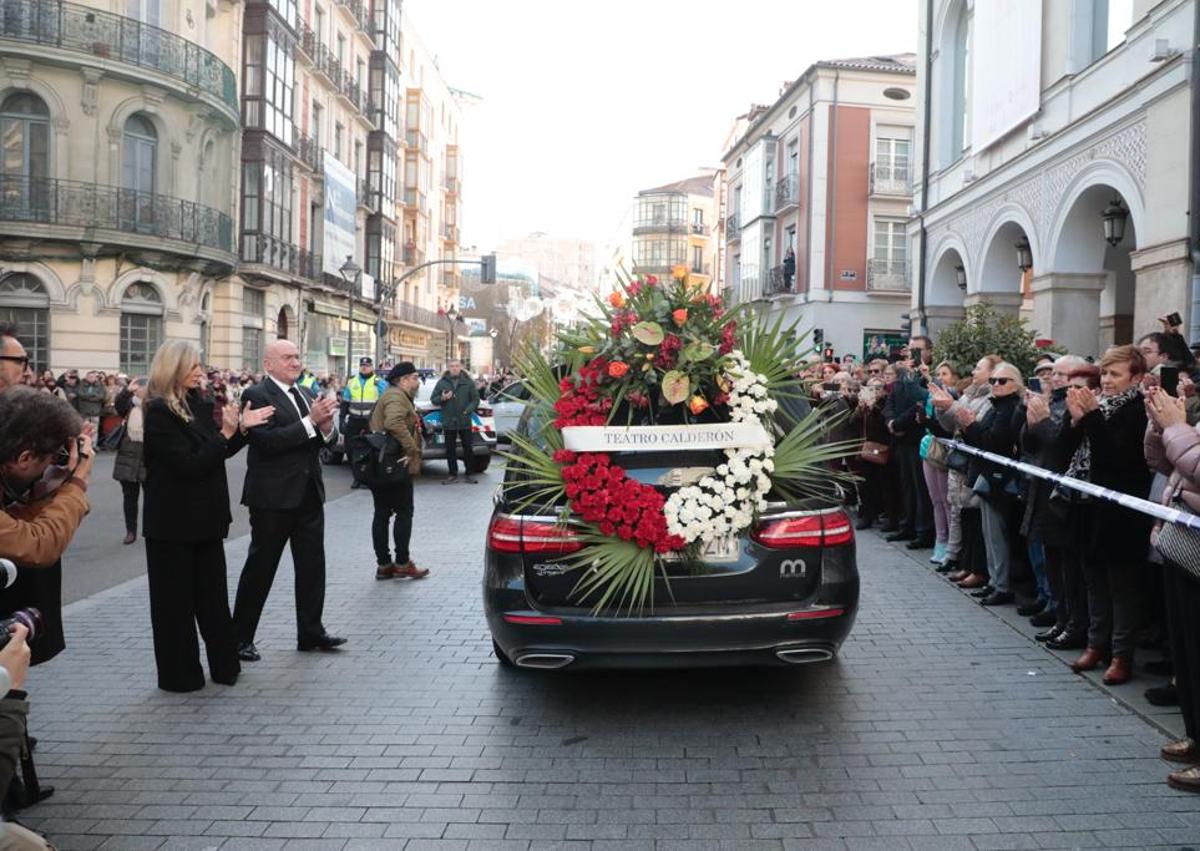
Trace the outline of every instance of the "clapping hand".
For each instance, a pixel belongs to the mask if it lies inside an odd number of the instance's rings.
[[[1161,431],[1173,425],[1187,424],[1186,404],[1184,399],[1173,397],[1160,388],[1153,388],[1146,397],[1147,414]]]
[[[956,422],[960,428],[967,428],[976,421],[976,416],[974,411],[966,407],[961,407],[954,411],[954,417]]]
[[[241,425],[243,429],[251,429],[260,426],[268,421],[273,415],[275,411],[274,406],[269,405],[256,409],[248,406],[242,413],[241,420]]]
[[[1049,417],[1049,405],[1045,397],[1041,394],[1031,392],[1026,395],[1026,402],[1027,421],[1029,425],[1035,425],[1045,420]]]
[[[240,412],[237,404],[230,403],[223,406],[221,410],[222,423],[221,428],[221,432],[227,439],[232,438],[234,434],[238,431],[240,419]]]
[[[312,403],[310,414],[312,423],[324,432],[326,426],[332,422],[333,416],[338,404],[336,401],[327,397],[323,397]]]
[[[932,399],[934,408],[940,411],[948,410],[954,402],[954,400],[950,393],[938,385],[934,384],[929,387],[929,392]]]
[[[1078,423],[1089,413],[1098,409],[1098,402],[1095,395],[1090,389],[1081,387],[1072,387],[1068,389],[1066,403],[1073,422]]]

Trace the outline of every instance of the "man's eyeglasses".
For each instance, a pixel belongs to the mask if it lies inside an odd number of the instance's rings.
[[[989,384],[994,386],[997,385],[1005,385],[1014,380],[1009,377],[992,377],[988,379]]]
[[[0,355],[0,360],[17,363],[26,368],[30,365],[30,359],[28,356]]]

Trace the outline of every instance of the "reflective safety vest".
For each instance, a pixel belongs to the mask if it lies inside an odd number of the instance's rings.
[[[356,375],[348,381],[344,392],[349,404],[349,415],[353,417],[369,418],[381,394],[378,379],[374,376],[370,376],[365,381],[361,375]]]
[[[302,377],[298,384],[303,387],[311,391],[315,395],[318,389],[318,382],[314,375],[309,375],[305,377]]]

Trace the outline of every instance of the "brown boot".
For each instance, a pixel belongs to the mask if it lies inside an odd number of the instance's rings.
[[[422,579],[429,575],[430,571],[427,569],[419,568],[410,560],[404,566],[394,566],[394,576],[398,578]]]
[[[1186,738],[1163,746],[1160,752],[1162,758],[1169,761],[1183,763],[1200,763],[1200,744],[1190,738]]]
[[[956,583],[966,579],[971,575],[969,571],[965,570],[959,570],[947,574],[946,578],[948,581]]]
[[[1126,683],[1131,679],[1133,671],[1132,659],[1128,657],[1114,656],[1103,677],[1103,683],[1107,685],[1120,685]]]
[[[1078,673],[1093,670],[1100,666],[1107,658],[1107,652],[1098,648],[1088,647],[1084,652],[1071,666],[1072,670]]]
[[[377,570],[375,576],[376,580],[386,580],[394,577],[398,568],[395,564],[390,563],[377,565]]]
[[[1174,772],[1168,775],[1168,784],[1173,788],[1183,791],[1195,793],[1200,793],[1200,765]]]
[[[963,580],[957,583],[958,587],[964,589],[978,589],[984,587],[988,581],[987,577],[981,574],[972,574]]]

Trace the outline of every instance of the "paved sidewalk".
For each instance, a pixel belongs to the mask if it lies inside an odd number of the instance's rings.
[[[1200,800],[1166,787],[1167,764],[1156,758],[1164,734],[1069,671],[1063,663],[871,534],[859,539],[864,598],[857,625],[838,663],[793,669],[555,674],[501,670],[492,659],[479,591],[481,553],[492,488],[422,481],[418,487],[415,557],[434,572],[424,582],[375,582],[369,540],[370,494],[357,491],[328,505],[329,579],[326,626],[352,640],[345,653],[324,655],[295,652],[290,567],[282,566],[259,635],[264,661],[247,667],[240,684],[181,696],[155,690],[145,580],[135,580],[67,608],[68,653],[34,673],[32,731],[41,738],[38,761],[44,781],[58,786],[56,796],[25,814],[28,823],[50,833],[62,848],[380,849],[635,848],[825,849],[1176,848],[1200,844]],[[235,581],[249,541],[230,541],[231,582]]]

